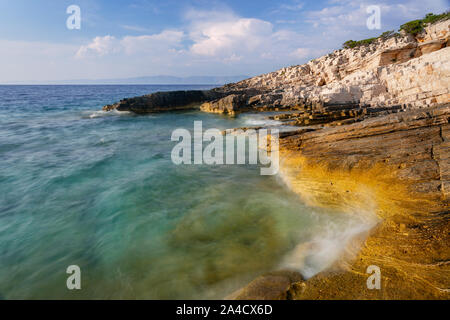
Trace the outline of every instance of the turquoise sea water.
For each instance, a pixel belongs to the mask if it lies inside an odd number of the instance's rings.
[[[318,252],[312,252],[298,265],[290,257],[289,264],[309,277],[328,265],[351,233],[362,225],[354,217],[308,208],[282,182],[278,176],[261,176],[258,166],[225,166],[189,165],[175,166],[171,161],[170,154],[175,142],[170,141],[172,131],[179,127],[192,130],[194,120],[202,120],[204,129],[213,128],[225,129],[241,126],[254,120],[250,114],[232,118],[193,111],[142,116],[99,111],[102,106],[123,98],[164,90],[209,88],[194,86],[0,86],[0,299],[60,298],[65,299],[171,299],[222,298],[261,273],[284,267],[283,263],[300,243],[314,241]],[[66,287],[66,267],[77,264],[81,268],[82,290],[70,292]]]

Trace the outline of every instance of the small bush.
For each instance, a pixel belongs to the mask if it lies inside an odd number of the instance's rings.
[[[387,39],[398,35],[399,34],[394,31],[395,30],[392,30],[384,32],[380,35],[380,38],[385,39]]]
[[[431,24],[441,20],[450,19],[450,11],[437,15],[435,15],[432,13],[427,14],[423,20],[423,21],[425,24],[429,23]]]
[[[370,39],[365,39],[357,41],[351,40],[346,41],[343,45],[344,48],[354,48],[358,46],[367,45],[371,44],[372,43],[378,39],[379,38],[368,38]]]
[[[444,13],[436,15],[432,13],[428,13],[424,18],[425,19],[414,20],[401,25],[399,31],[403,30],[404,31],[415,36],[424,30],[424,28],[427,24],[431,24],[441,20],[450,19],[450,11]],[[357,41],[351,40],[346,41],[343,45],[343,48],[347,49],[349,48],[353,48],[364,45],[368,45],[374,42],[380,38],[384,39],[384,40],[395,36],[399,36],[399,33],[394,32],[394,30],[390,30],[382,33],[379,37],[366,39]]]
[[[347,48],[352,48],[356,47],[356,41],[352,40],[350,40],[346,41],[343,45],[343,48],[349,49]]]
[[[414,20],[401,25],[399,30],[403,30],[406,32],[415,36],[424,30],[424,28],[427,24],[431,24],[437,22],[441,20],[450,19],[450,12],[447,12],[437,15],[430,13],[427,14],[424,19],[418,20]]]
[[[399,30],[403,30],[407,33],[414,35],[416,35],[422,31],[424,27],[423,25],[423,21],[421,20],[414,20],[401,25]]]

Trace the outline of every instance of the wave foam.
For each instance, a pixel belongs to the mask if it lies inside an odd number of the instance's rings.
[[[282,124],[280,121],[267,119],[247,119],[245,122],[246,124],[254,126],[276,126]]]
[[[292,251],[285,256],[280,265],[281,268],[295,270],[301,273],[305,279],[308,279],[329,267],[339,259],[350,247],[351,241],[358,237],[365,237],[368,233],[377,223],[376,219],[365,220],[355,219],[350,219],[347,223],[328,221],[310,241],[298,244]]]
[[[306,280],[331,266],[348,252],[354,255],[359,251],[359,246],[366,237],[371,229],[374,228],[379,221],[375,213],[376,208],[371,203],[373,202],[368,198],[366,208],[358,208],[351,206],[343,206],[342,212],[330,213],[336,217],[327,217],[325,213],[312,211],[312,214],[318,219],[323,220],[320,227],[316,230],[314,230],[314,234],[310,240],[300,243],[290,252],[283,259],[279,267],[283,269],[288,269],[295,270],[301,273]],[[289,190],[294,190],[292,183],[287,171],[283,170],[283,163],[281,162],[279,171],[276,177],[279,183],[286,186]]]
[[[87,116],[83,116],[92,119],[97,118],[111,116],[120,116],[131,115],[131,112],[127,111],[122,111],[114,110],[108,111],[98,110],[96,111],[90,111],[87,113],[91,113]]]

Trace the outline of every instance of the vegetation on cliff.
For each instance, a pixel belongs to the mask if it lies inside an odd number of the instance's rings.
[[[415,36],[423,31],[425,26],[428,24],[432,24],[441,20],[450,19],[450,11],[440,14],[436,15],[432,13],[428,13],[423,19],[413,20],[406,23],[400,26],[399,31],[403,31],[407,33]],[[397,33],[392,30],[383,32],[380,36],[361,40],[356,41],[354,40],[349,40],[343,43],[343,48],[354,48],[359,46],[368,45],[376,41],[380,38],[384,40],[399,35],[399,33]]]
[[[438,21],[448,19],[450,18],[450,12],[446,12],[441,14],[436,15],[432,13],[428,13],[423,19],[415,20],[406,23],[400,26],[400,27],[399,31],[403,30],[404,31],[415,36],[416,35],[423,31],[425,26],[428,24],[432,24]]]

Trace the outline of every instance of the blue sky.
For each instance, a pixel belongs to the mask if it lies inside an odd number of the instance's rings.
[[[195,0],[186,1],[124,0],[117,1],[95,0],[34,0],[0,0],[0,83],[10,83],[24,81],[47,81],[77,79],[100,79],[160,75],[188,76],[203,75],[254,75],[271,71],[284,66],[302,63],[340,47],[345,40],[376,36],[385,30],[397,29],[400,24],[410,20],[423,17],[428,12],[439,13],[449,9],[449,0],[362,1],[346,0],[319,0],[313,1],[291,0],[272,1],[264,0],[217,1]],[[70,5],[78,5],[81,10],[81,30],[69,30],[66,26],[66,8]],[[381,30],[369,30],[366,25],[367,16],[366,8],[370,5],[378,5],[381,9]]]

